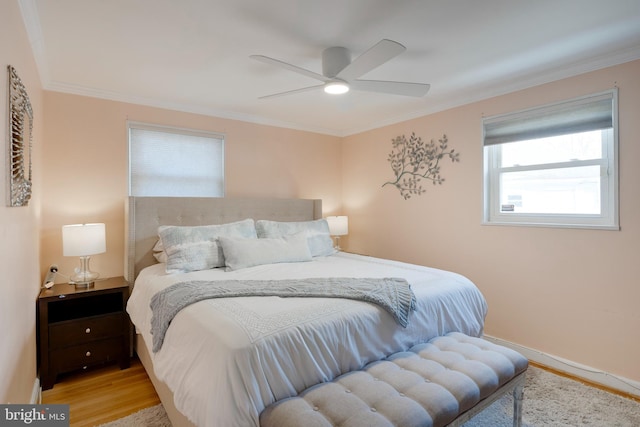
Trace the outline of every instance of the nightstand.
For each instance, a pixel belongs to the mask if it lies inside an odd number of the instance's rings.
[[[130,367],[130,320],[125,310],[129,292],[129,283],[122,277],[115,277],[96,281],[93,287],[76,289],[75,285],[65,284],[56,284],[50,289],[43,289],[39,295],[37,303],[38,345],[38,357],[41,385],[43,390],[52,388],[59,374],[79,370],[85,370],[89,367],[118,361],[122,370]]]

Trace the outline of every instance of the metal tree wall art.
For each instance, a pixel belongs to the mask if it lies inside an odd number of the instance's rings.
[[[447,156],[453,162],[460,162],[459,153],[454,150],[448,148],[448,140],[445,134],[437,143],[433,139],[427,144],[421,138],[412,133],[409,139],[402,135],[392,139],[392,150],[388,157],[395,179],[384,183],[382,186],[393,185],[399,190],[401,195],[405,200],[411,198],[412,195],[420,195],[427,191],[422,186],[422,180],[431,181],[433,185],[442,184],[445,180],[440,174],[440,161]]]

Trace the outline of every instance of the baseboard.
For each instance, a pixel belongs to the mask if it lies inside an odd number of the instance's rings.
[[[40,404],[41,402],[41,392],[40,381],[38,377],[36,377],[34,383],[31,396],[30,403],[31,404]]]
[[[632,396],[637,399],[640,398],[640,382],[622,377],[588,366],[530,348],[484,334],[483,338],[494,343],[517,351],[531,361],[569,375],[620,393]]]

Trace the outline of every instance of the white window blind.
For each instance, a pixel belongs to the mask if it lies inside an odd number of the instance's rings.
[[[484,120],[484,146],[518,141],[538,139],[546,137],[577,133],[595,130],[613,128],[613,96],[611,92],[526,111]]]
[[[490,224],[538,225],[551,226],[618,229],[617,112],[617,90],[606,92],[504,115],[483,119],[484,140],[484,208],[483,223]]]
[[[219,134],[129,122],[128,126],[129,130],[129,159],[130,183],[129,194],[133,196],[211,197],[224,197],[224,136]]]

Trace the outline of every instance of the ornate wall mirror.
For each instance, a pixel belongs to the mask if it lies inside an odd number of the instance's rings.
[[[8,181],[7,206],[26,206],[31,196],[32,184],[32,170],[31,161],[33,114],[32,107],[25,87],[13,67],[8,65],[8,136],[7,140],[8,150],[8,168],[9,174]]]

